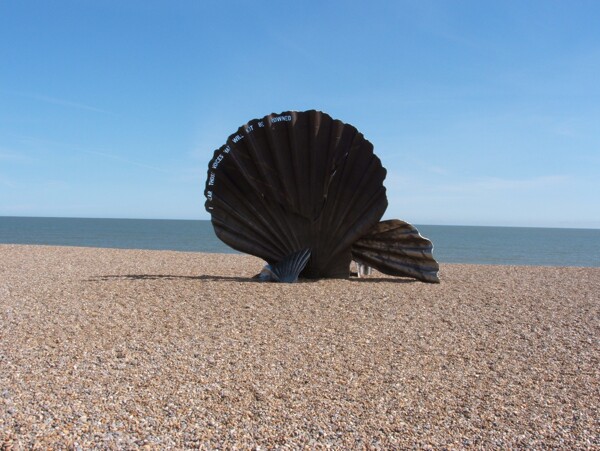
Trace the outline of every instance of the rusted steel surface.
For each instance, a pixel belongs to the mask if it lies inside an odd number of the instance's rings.
[[[215,231],[219,238],[234,249],[260,257],[273,266],[302,249],[310,249],[310,258],[300,276],[310,278],[331,277],[348,278],[354,244],[363,237],[370,234],[381,218],[387,207],[386,191],[383,183],[386,173],[370,142],[353,126],[334,119],[322,112],[311,110],[303,112],[290,111],[252,120],[238,129],[214,154],[209,164],[205,193],[206,199],[205,207],[210,214]],[[392,258],[386,254],[381,260]]]
[[[421,236],[416,228],[410,224],[400,220],[395,219],[378,223],[367,235],[356,241],[352,247],[352,253],[353,259],[360,263],[374,268],[386,274],[398,276],[411,277],[427,282],[435,283],[439,282],[438,274],[439,266],[432,254],[433,244],[427,239]]]

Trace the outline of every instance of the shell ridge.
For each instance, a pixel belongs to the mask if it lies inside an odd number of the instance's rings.
[[[259,179],[257,176],[259,173],[257,166],[252,158],[250,158],[246,143],[247,141],[244,136],[243,127],[240,127],[237,134],[234,136],[238,137],[242,136],[245,139],[241,139],[236,142],[229,142],[231,150],[228,155],[228,160],[224,165],[231,164],[235,165],[235,169],[240,172],[240,175],[248,182]],[[257,188],[250,183],[248,183],[250,189],[257,191]]]
[[[286,252],[279,256],[279,258],[288,253],[293,249],[297,249],[303,246],[299,236],[294,229],[294,227],[289,218],[283,217],[286,216],[282,214],[281,217],[274,216],[272,220],[276,221],[281,228],[281,236],[287,238]],[[284,211],[282,206],[279,206],[279,211]],[[303,218],[301,217],[296,218],[301,221]]]
[[[223,230],[229,234],[227,236],[234,238],[232,242],[223,240],[236,249],[242,250],[238,248],[241,246],[245,249],[261,248],[262,250],[260,255],[276,255],[278,251],[270,241],[264,239],[263,235],[256,232],[256,230],[247,228],[241,232],[239,226],[238,227],[239,221],[231,218],[215,217],[212,220],[213,225],[219,227],[215,227],[215,231],[218,237]],[[250,247],[240,243],[247,243],[250,242]]]
[[[253,236],[254,241],[259,241],[267,243],[261,246],[270,249],[269,254],[272,255],[278,255],[286,251],[280,249],[274,241],[267,239],[271,236],[263,230],[265,229],[258,227],[254,221],[243,216],[235,208],[231,208],[228,204],[224,203],[220,205],[227,217],[225,218],[218,216],[213,217],[213,225],[216,219],[220,224],[221,228],[226,228],[232,230],[238,236],[245,236],[238,231],[241,229],[240,225],[246,226],[244,232],[247,236]],[[237,228],[233,226],[237,224]]]
[[[321,139],[323,140],[322,146],[327,141],[326,153],[324,169],[323,194],[324,203],[322,212],[326,207],[327,199],[332,194],[331,191],[332,183],[336,174],[337,169],[340,163],[339,150],[336,146],[335,142],[339,142],[339,136],[336,140],[338,134],[343,134],[343,131],[339,133],[336,131],[340,126],[339,121],[334,120],[327,116],[331,120],[327,122],[328,130],[327,128],[326,141],[324,133]]]
[[[227,146],[227,143],[214,151],[212,159],[209,162],[209,166],[207,174],[207,180],[205,184],[205,189],[204,194],[207,199],[206,204],[212,204],[212,196],[216,182],[216,170],[215,163],[218,168],[219,162],[225,157],[221,157],[218,163],[217,160]]]
[[[390,255],[394,255],[400,258],[405,256],[412,259],[426,259],[431,257],[432,246],[425,246],[421,247],[417,246],[418,247],[404,247],[401,249],[389,249],[387,251]],[[354,243],[353,247],[353,251],[362,252],[370,252],[374,247],[374,242],[362,242],[359,244]]]
[[[252,217],[256,218],[268,233],[262,238],[266,240],[270,239],[275,242],[278,251],[275,255],[275,258],[280,258],[290,252],[292,247],[298,248],[301,245],[295,239],[292,243],[286,242],[285,237],[291,233],[289,226],[289,222],[281,219],[280,208],[268,204],[264,199],[259,197],[258,202],[263,208],[259,210],[253,202],[248,202],[245,207],[252,213]]]
[[[333,252],[338,252],[343,249],[352,247],[356,240],[355,236],[361,237],[369,233],[369,232],[372,227],[373,220],[378,221],[384,213],[387,207],[387,200],[385,197],[385,189],[382,189],[384,202],[383,201],[381,207],[376,209],[372,207],[380,204],[381,196],[373,196],[371,204],[364,206],[364,211],[367,212],[371,210],[371,215],[365,217],[365,215],[359,220],[353,223],[353,227],[348,229],[344,235],[339,239],[339,243]]]
[[[220,227],[216,233],[217,236],[235,250],[257,256],[258,257],[267,260],[267,256],[272,255],[272,251],[264,246],[264,241],[259,240],[257,241],[253,240],[244,234],[241,234],[237,231],[224,227]]]
[[[216,197],[217,200],[230,218],[237,220],[237,224],[246,225],[255,233],[260,235],[266,240],[274,241],[274,244],[279,251],[273,255],[279,256],[285,255],[289,250],[283,238],[285,236],[279,220],[273,218],[278,210],[264,206],[263,211],[271,211],[271,219],[263,217],[254,202],[236,202],[243,207],[238,208],[223,199]],[[257,204],[264,204],[264,200],[257,196]],[[241,199],[245,201],[248,199]]]
[[[289,115],[285,112],[279,115],[272,114],[266,117],[266,121],[268,126],[266,133],[275,165],[276,171],[282,191],[282,197],[285,206],[289,207],[293,212],[298,213],[295,202],[295,191],[292,180],[287,177],[283,177],[283,174],[290,174],[293,170],[289,158],[285,158],[290,154],[289,142],[289,138],[282,136],[284,132],[287,136],[287,128],[285,124],[281,124],[282,121],[273,122],[274,119],[287,116]]]
[[[332,260],[340,260],[338,253],[331,252],[331,247],[336,241],[336,237],[331,232],[331,228],[329,224],[331,220],[327,211],[329,194],[329,189],[336,172],[336,166],[340,164],[339,152],[339,148],[332,144],[339,141],[339,135],[342,135],[346,125],[333,119],[328,115],[323,113],[315,117],[319,125],[319,132],[324,124],[327,124],[327,133],[321,133],[321,136],[317,135],[315,140],[327,143],[327,153],[325,153],[325,162],[331,161],[331,163],[324,164],[322,174],[323,179],[321,183],[322,189],[320,196],[321,201],[318,204],[318,212],[312,223],[313,247],[313,261],[322,263],[313,268],[309,263],[309,269],[319,272],[324,272]],[[334,169],[329,169],[332,165]],[[322,226],[327,223],[327,227]]]
[[[313,171],[311,175],[311,198],[313,205],[313,210],[311,216],[314,222],[321,215],[324,210],[331,178],[328,167],[332,164],[330,160],[329,143],[325,149],[325,142],[330,143],[330,139],[333,120],[330,116],[324,113],[315,112],[309,116],[310,121],[309,140],[310,152],[314,157]]]
[[[369,166],[360,176],[360,180],[354,190],[349,193],[351,197],[347,201],[339,203],[342,210],[336,213],[336,219],[334,227],[334,233],[337,233],[344,223],[355,223],[357,219],[365,214],[382,193],[380,188],[375,191],[366,189],[365,186],[372,180],[372,176],[378,172],[381,167],[379,160],[371,159],[369,162]]]
[[[211,173],[215,175],[212,177],[213,186],[216,184],[217,173],[221,163],[225,160],[225,163],[227,163],[226,159],[227,155],[231,152],[231,144],[234,144],[240,141],[240,130],[244,127],[239,127],[237,131],[229,135],[225,143],[220,147],[214,151],[212,159],[209,162],[208,176],[206,184],[205,195],[208,199],[207,193],[211,179]]]
[[[314,147],[314,135],[313,131],[315,128],[313,124],[316,117],[311,111],[307,116],[307,122],[308,124],[305,131],[306,135],[306,142],[309,150],[308,153],[311,159],[309,166],[311,168],[309,176],[308,186],[309,198],[311,201],[311,209],[310,216],[314,223],[314,220],[320,213],[318,206],[318,198],[319,194],[317,189],[318,185],[319,173],[320,165],[316,164],[319,158],[319,149]]]
[[[247,150],[247,146],[243,145],[244,139],[236,139],[243,135],[243,127],[240,127],[237,132],[232,135],[231,141],[226,144],[222,149],[229,149],[227,152],[229,158],[220,162],[218,169],[222,170],[218,177],[223,185],[229,185],[229,190],[226,190],[230,197],[235,197],[238,208],[230,204],[230,209],[236,210],[236,216],[240,217],[238,210],[242,209],[253,217],[258,219],[260,223],[270,232],[271,239],[278,242],[277,247],[280,250],[272,255],[271,260],[280,257],[289,251],[289,247],[283,242],[283,238],[289,231],[288,223],[282,228],[282,221],[273,218],[277,216],[278,210],[268,207],[264,201],[264,195],[256,190],[256,188],[251,182],[256,178],[243,168],[243,153]],[[264,214],[267,214],[272,217],[267,220],[262,217],[256,206],[256,200],[262,204]],[[247,202],[246,196],[252,195],[251,191],[255,193],[254,202]],[[239,172],[238,176],[232,178],[229,174],[233,171]],[[253,222],[247,225],[254,229],[260,229]],[[268,239],[269,235],[262,234],[264,240]],[[275,224],[279,230],[271,230]],[[298,242],[293,242],[291,246],[297,246]],[[238,142],[233,142],[234,138]]]
[[[350,153],[348,151],[344,151],[342,157],[336,158],[330,176],[330,180],[327,198],[332,198],[336,202],[330,202],[331,210],[327,212],[332,218],[339,217],[338,209],[343,208],[344,202],[342,199],[344,193],[342,189],[347,182],[346,172],[349,162],[348,162]],[[352,138],[352,142],[353,144],[356,137],[355,133]]]
[[[344,163],[341,168],[340,178],[339,182],[340,186],[346,186],[349,180],[358,175],[360,177],[364,176],[365,169],[363,165],[365,161],[373,162],[374,158],[376,163],[379,163],[378,159],[371,154],[367,153],[370,148],[369,144],[365,141],[361,133],[357,133],[354,138],[351,146],[344,159]],[[355,191],[343,191],[339,194],[345,200],[340,202],[341,205],[347,202],[347,196],[352,195]]]
[[[292,121],[286,124],[288,142],[288,146],[290,150],[290,160],[292,169],[291,174],[293,180],[294,192],[293,201],[296,209],[302,216],[306,215],[304,211],[304,205],[301,200],[307,198],[303,196],[305,184],[302,181],[301,172],[304,168],[302,164],[302,149],[297,144],[297,136],[301,133],[296,133],[299,123],[298,115],[294,112],[292,115]]]
[[[336,250],[342,249],[347,242],[347,235],[353,232],[357,225],[358,218],[363,217],[371,208],[375,204],[380,201],[383,193],[383,202],[387,205],[384,188],[373,185],[375,189],[367,190],[363,189],[366,182],[372,182],[373,178],[369,177],[374,173],[377,175],[379,168],[382,168],[380,160],[374,155],[363,151],[365,147],[371,150],[371,146],[359,132],[354,137],[351,149],[342,167],[338,172],[340,179],[336,182],[338,186],[346,186],[349,179],[360,177],[360,182],[354,185],[352,190],[348,190],[334,197],[336,200],[331,211],[327,211],[330,216],[328,220],[331,224],[331,234],[335,236],[342,236]],[[374,211],[370,221],[375,224],[379,221],[385,209],[380,212]],[[382,185],[385,175],[382,171],[377,178]],[[365,161],[365,157],[371,157],[366,160],[368,167],[364,171]],[[354,213],[351,218],[347,218],[350,212]],[[361,203],[357,203],[357,199],[361,199]],[[361,233],[365,228],[361,227]]]
[[[278,177],[273,175],[274,171],[272,169],[274,166],[273,157],[270,151],[263,145],[267,140],[264,120],[256,120],[248,123],[252,129],[247,134],[247,141],[246,145],[249,153],[255,161],[258,161],[257,167],[262,179],[262,186],[268,189],[268,192],[262,194],[279,202],[283,201],[281,196],[282,188]]]

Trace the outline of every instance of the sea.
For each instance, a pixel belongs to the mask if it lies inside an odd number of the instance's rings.
[[[434,243],[434,256],[439,262],[504,265],[566,266],[600,267],[600,229],[583,229],[426,225],[416,225],[420,233]],[[26,244],[136,249],[168,250],[193,252],[238,253],[217,239],[210,220],[97,219],[77,218],[0,217],[0,244]]]

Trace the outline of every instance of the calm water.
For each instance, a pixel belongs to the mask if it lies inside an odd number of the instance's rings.
[[[432,240],[435,246],[434,255],[440,262],[490,264],[576,266],[600,267],[600,229],[565,229],[419,225],[418,228],[422,235]],[[210,221],[190,220],[89,219],[0,217],[0,243],[104,247],[230,253],[235,253],[215,236]]]

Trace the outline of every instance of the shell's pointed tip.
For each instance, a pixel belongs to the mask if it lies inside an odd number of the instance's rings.
[[[278,276],[274,273],[272,268],[271,265],[267,264],[263,268],[259,274],[255,276],[259,281],[264,282],[268,282],[272,281],[277,282],[279,281]]]
[[[260,281],[264,281],[288,283],[292,283],[297,282],[299,275],[307,264],[311,254],[311,250],[307,248],[295,252],[289,255],[274,265],[266,265],[258,276],[257,276]]]
[[[437,271],[426,274],[425,273],[422,279],[420,279],[424,282],[431,283],[440,283],[440,278],[437,272]]]

